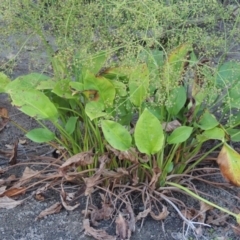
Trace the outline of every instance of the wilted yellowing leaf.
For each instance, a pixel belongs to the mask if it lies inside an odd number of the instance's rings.
[[[228,144],[224,143],[224,146],[223,146],[221,151],[218,156],[217,161],[217,162],[219,165],[221,172],[225,179],[234,185],[239,186],[240,186],[240,154],[236,152],[233,148],[231,148]]]

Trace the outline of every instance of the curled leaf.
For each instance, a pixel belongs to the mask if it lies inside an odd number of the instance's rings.
[[[102,230],[97,230],[92,227],[90,227],[89,219],[84,219],[83,221],[83,225],[85,232],[85,234],[93,237],[98,240],[116,240],[116,237],[114,236],[112,236],[106,233],[106,231]]]
[[[159,221],[160,220],[162,220],[166,218],[167,217],[169,213],[166,206],[163,205],[163,207],[162,212],[161,212],[157,215],[152,211],[150,211],[150,214],[152,218]]]
[[[173,121],[166,123],[167,122],[162,123],[162,128],[167,132],[171,132],[182,125],[181,124],[178,120],[173,120]]]

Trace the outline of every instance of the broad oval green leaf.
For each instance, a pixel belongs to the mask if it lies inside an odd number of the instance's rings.
[[[181,87],[176,88],[171,91],[170,96],[169,102],[171,103],[171,106],[167,108],[168,113],[175,116],[175,114],[176,116],[179,112],[184,106],[186,102],[187,97],[186,95],[186,91],[184,87],[183,86],[179,86]]]
[[[217,73],[216,82],[218,87],[222,87],[226,88],[226,86],[230,84],[232,85],[240,81],[240,63],[235,61],[236,62],[230,61],[221,65]]]
[[[36,90],[31,90],[25,91],[20,91],[14,92],[11,94],[12,102],[13,104],[22,108],[19,109],[26,114],[32,117],[39,119],[49,119],[55,121],[56,121],[58,117],[58,112],[55,106],[50,100],[50,99],[41,92]]]
[[[69,118],[65,126],[65,129],[68,134],[72,134],[74,131],[76,127],[76,122],[77,124],[78,117],[73,117],[73,116]]]
[[[198,140],[201,142],[203,142],[211,139],[216,140],[218,140],[223,141],[225,136],[225,132],[223,131],[224,130],[218,127],[216,127],[208,130],[205,130],[201,135],[197,136]]]
[[[161,124],[157,118],[147,109],[145,109],[138,120],[136,124],[134,135],[135,141],[137,147],[140,152],[148,154],[148,155],[157,153],[158,152],[162,149],[164,140],[164,135],[163,130]]]
[[[34,142],[41,143],[48,142],[52,140],[54,140],[55,136],[54,133],[47,129],[43,128],[37,128],[35,129],[34,129],[30,131],[26,134],[26,138],[27,137]]]
[[[204,130],[208,130],[213,128],[219,125],[219,123],[213,114],[212,114],[207,111],[202,115],[202,116],[198,124],[199,127]]]
[[[54,93],[59,96],[63,98],[69,99],[73,99],[77,97],[73,95],[71,89],[70,84],[71,80],[67,79],[62,79],[64,80],[58,80],[52,91]]]
[[[39,84],[43,81],[46,81],[50,79],[50,77],[43,74],[36,73],[32,73],[27,75],[21,76],[17,78],[13,81],[8,84],[5,89],[7,93],[11,94],[19,91],[23,90],[23,91],[36,89]]]
[[[240,142],[240,129],[227,129],[227,132],[230,136],[232,142]]]
[[[78,82],[74,82],[72,80],[69,84],[72,88],[78,91],[83,91],[84,89],[83,83]]]
[[[170,135],[167,139],[167,142],[170,144],[176,144],[181,143],[187,140],[190,136],[193,130],[193,127],[183,126],[176,128]]]
[[[233,149],[228,144],[224,143],[224,144],[221,151],[218,156],[217,160],[217,164],[218,162],[222,174],[225,178],[228,181],[234,185],[239,187],[240,185],[240,154]]]
[[[135,69],[133,69],[129,76],[129,85],[130,97],[130,101],[136,106],[141,106],[143,102],[146,98],[148,93],[149,83],[149,72],[146,64],[140,64],[142,65],[138,65]]]
[[[104,108],[104,104],[102,102],[98,102],[92,101],[90,102],[88,102],[85,107],[85,112],[87,115],[91,120],[104,116],[108,115],[107,114],[106,112],[103,112]]]
[[[101,123],[102,128],[104,136],[108,143],[117,150],[124,151],[128,150],[131,146],[132,139],[130,134],[125,127],[124,127],[118,123],[110,120],[102,120]]]

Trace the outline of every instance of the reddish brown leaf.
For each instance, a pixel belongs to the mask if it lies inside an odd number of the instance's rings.
[[[59,202],[58,202],[54,204],[48,208],[42,211],[35,220],[45,217],[45,216],[57,213],[59,213],[62,208],[62,204]]]
[[[17,188],[13,187],[14,188],[7,189],[4,193],[0,194],[0,196],[2,196],[13,197],[18,195],[23,194],[26,192],[26,188],[22,187]]]
[[[63,175],[69,167],[72,167],[85,166],[93,163],[93,155],[92,151],[87,151],[89,152],[85,152],[79,153],[71,157],[67,160],[62,165],[59,169],[59,170]]]
[[[14,208],[22,203],[25,200],[19,200],[17,201],[10,198],[6,196],[4,196],[0,198],[0,208],[10,209]]]
[[[83,222],[83,226],[85,230],[85,234],[93,237],[98,240],[116,240],[116,237],[114,236],[112,236],[106,233],[106,231],[102,230],[97,230],[91,227],[90,226],[89,219],[84,219]]]
[[[124,218],[121,213],[120,213],[118,217],[117,216],[115,223],[116,221],[116,231],[117,237],[118,235],[120,239],[125,240],[130,238],[131,236],[131,232],[128,226],[128,224],[126,220]]]

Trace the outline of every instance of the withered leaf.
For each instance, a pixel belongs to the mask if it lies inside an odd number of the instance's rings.
[[[226,180],[236,186],[240,186],[240,154],[233,149],[227,144],[225,142],[219,154],[217,159],[217,163],[218,163],[222,174]]]
[[[20,179],[14,186],[17,187],[19,187],[30,181],[33,177],[38,175],[39,173],[39,171],[37,171],[33,170],[28,167],[26,167],[21,178]]]
[[[138,213],[138,214],[135,219],[137,221],[138,221],[143,218],[147,217],[147,215],[151,212],[151,208],[148,208],[143,211]]]
[[[158,221],[161,220],[165,219],[169,214],[169,213],[166,206],[163,205],[162,212],[161,212],[157,215],[152,211],[150,211],[150,214],[152,218]]]
[[[116,240],[116,237],[114,236],[112,236],[106,233],[106,231],[102,230],[97,230],[92,227],[90,227],[89,219],[84,219],[83,222],[83,226],[85,230],[85,234],[93,237],[98,240]]]
[[[131,236],[131,232],[129,228],[128,224],[126,220],[122,215],[121,212],[116,219],[115,224],[116,222],[116,231],[117,237],[118,235],[120,239],[125,240],[129,239]]]
[[[6,186],[2,186],[1,188],[0,186],[0,196],[3,195],[3,194],[6,190]]]
[[[89,151],[85,152],[79,153],[71,157],[64,162],[59,169],[61,173],[63,173],[70,167],[72,167],[85,166],[93,163],[93,153],[92,151]]]
[[[37,189],[35,195],[36,200],[41,201],[43,201],[45,198],[43,195],[44,192],[49,188],[50,184],[51,183],[47,183],[46,185]]]
[[[135,148],[130,148],[129,150],[125,151],[120,151],[111,147],[110,145],[106,145],[107,149],[114,153],[118,158],[120,160],[128,160],[132,162],[133,163],[138,163],[138,154]]]
[[[26,188],[22,187],[17,187],[19,188],[13,187],[6,190],[6,191],[1,194],[0,195],[2,196],[13,197],[18,195],[23,194],[26,192]]]
[[[232,228],[234,233],[238,236],[240,236],[240,226],[239,225],[235,226],[237,225],[231,225]]]
[[[12,155],[10,156],[9,163],[11,165],[15,165],[17,162],[17,155],[18,145],[18,141],[19,140],[15,141],[13,150],[12,151]]]
[[[94,226],[98,226],[98,225],[97,221],[105,219],[103,220],[105,220],[109,219],[112,215],[114,210],[114,208],[109,204],[102,202],[102,205],[101,209],[96,208],[98,207],[92,206],[89,207],[90,211],[91,221]]]
[[[94,188],[101,180],[99,180],[101,175],[105,169],[105,165],[108,160],[108,157],[105,155],[104,155],[99,158],[100,165],[99,168],[94,175],[88,178],[83,178],[84,181],[86,185],[85,194],[85,196],[87,196],[91,194],[93,192]]]
[[[0,117],[2,120],[0,122],[0,131],[2,131],[9,121],[8,112],[8,110],[6,108],[2,107],[0,107]]]
[[[71,206],[68,204],[68,200],[67,200],[69,197],[69,193],[66,193],[63,188],[63,186],[60,187],[62,188],[60,196],[62,204],[66,210],[71,211],[75,210],[80,204],[80,203],[73,206]]]
[[[182,125],[181,124],[178,120],[173,120],[173,121],[166,123],[167,122],[162,123],[162,128],[167,132],[171,132]]]
[[[135,222],[135,218],[133,210],[130,204],[127,204],[126,208],[129,215],[129,218],[128,223],[129,229],[131,232],[135,232],[135,227],[136,229]]]
[[[16,176],[14,175],[9,176],[7,179],[0,179],[0,186],[6,185],[7,186],[11,184],[11,182],[16,180]]]
[[[35,220],[42,218],[48,215],[54,214],[60,212],[60,211],[62,208],[62,204],[59,202],[58,202],[54,204],[48,208],[42,211]]]
[[[149,184],[149,187],[153,190],[155,190],[155,186],[158,181],[159,178],[161,174],[162,173],[160,168],[156,167],[154,167],[153,170],[153,175],[151,180]]]
[[[14,208],[22,203],[25,200],[19,200],[17,201],[10,198],[6,196],[4,196],[0,198],[0,208],[10,209]]]

